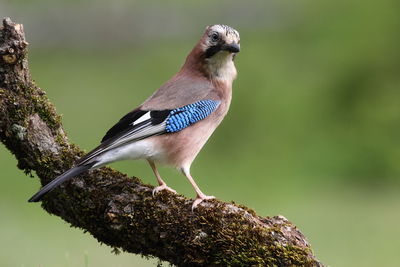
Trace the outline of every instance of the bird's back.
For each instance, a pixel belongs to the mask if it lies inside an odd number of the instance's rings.
[[[216,89],[212,82],[204,77],[197,75],[188,75],[179,73],[173,77],[162,86],[140,106],[142,110],[152,110],[156,108],[160,110],[167,109],[175,109],[201,100],[208,99]],[[214,97],[210,100],[220,100]]]

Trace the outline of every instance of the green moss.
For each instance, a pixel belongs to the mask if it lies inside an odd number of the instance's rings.
[[[17,124],[13,124],[11,127],[11,131],[15,134],[16,138],[20,140],[21,141],[23,141],[25,139],[26,133],[26,128],[21,126]]]
[[[280,246],[270,232],[280,232],[279,225],[275,226],[271,229],[260,227],[256,227],[245,217],[243,212],[235,213],[225,213],[220,211],[224,209],[225,204],[214,201],[212,208],[199,207],[193,214],[190,210],[190,204],[184,199],[178,199],[166,192],[162,192],[153,199],[150,195],[150,191],[134,191],[138,200],[130,203],[124,207],[122,203],[113,215],[113,222],[121,225],[125,232],[126,237],[121,245],[126,251],[148,255],[156,255],[177,265],[204,266],[247,266],[251,265],[260,266],[313,266],[315,262],[309,257],[310,249],[293,246]],[[168,255],[160,254],[160,251],[171,251]],[[159,202],[163,203],[166,208],[159,207]],[[118,214],[118,210],[126,210],[123,214]],[[180,248],[179,243],[186,244]],[[176,211],[175,216],[170,213]],[[156,221],[157,225],[150,225]]]
[[[38,113],[42,120],[54,131],[61,127],[61,117],[56,112],[55,108],[46,96],[44,91],[41,90],[32,82],[27,86],[23,84],[20,84],[20,89],[24,94],[27,100],[31,103],[33,108],[32,112]]]

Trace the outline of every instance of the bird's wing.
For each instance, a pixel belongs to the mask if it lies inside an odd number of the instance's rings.
[[[80,160],[77,164],[85,164],[95,162],[95,158],[102,153],[129,143],[137,141],[156,135],[178,132],[191,125],[205,118],[215,111],[219,105],[221,101],[211,100],[203,100],[178,108],[170,110],[141,110],[140,108],[133,111],[124,116],[121,120],[110,129],[103,138],[101,144],[82,158]]]

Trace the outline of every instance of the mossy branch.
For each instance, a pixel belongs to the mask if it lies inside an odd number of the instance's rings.
[[[131,178],[110,168],[103,168],[82,175],[64,184],[44,198],[41,206],[48,212],[58,216],[73,225],[91,233],[98,241],[124,251],[155,257],[179,266],[323,266],[314,256],[305,238],[293,224],[281,216],[261,218],[255,212],[245,207],[214,200],[201,205],[192,213],[191,208],[192,200],[163,191],[152,198],[152,186],[144,184],[137,178]],[[22,25],[13,23],[7,17],[0,28],[0,140],[14,154],[18,161],[18,167],[26,173],[34,171],[44,185],[71,166],[83,153],[78,147],[68,142],[67,137],[63,130],[60,118],[43,91],[32,80],[29,73],[27,57],[27,48]]]

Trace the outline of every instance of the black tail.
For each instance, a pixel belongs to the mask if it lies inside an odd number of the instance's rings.
[[[56,178],[46,185],[39,191],[28,200],[28,202],[36,202],[40,201],[43,196],[54,189],[56,187],[67,180],[76,176],[80,174],[85,171],[89,170],[93,165],[94,164],[90,164],[88,165],[82,165],[74,167],[65,172]]]

